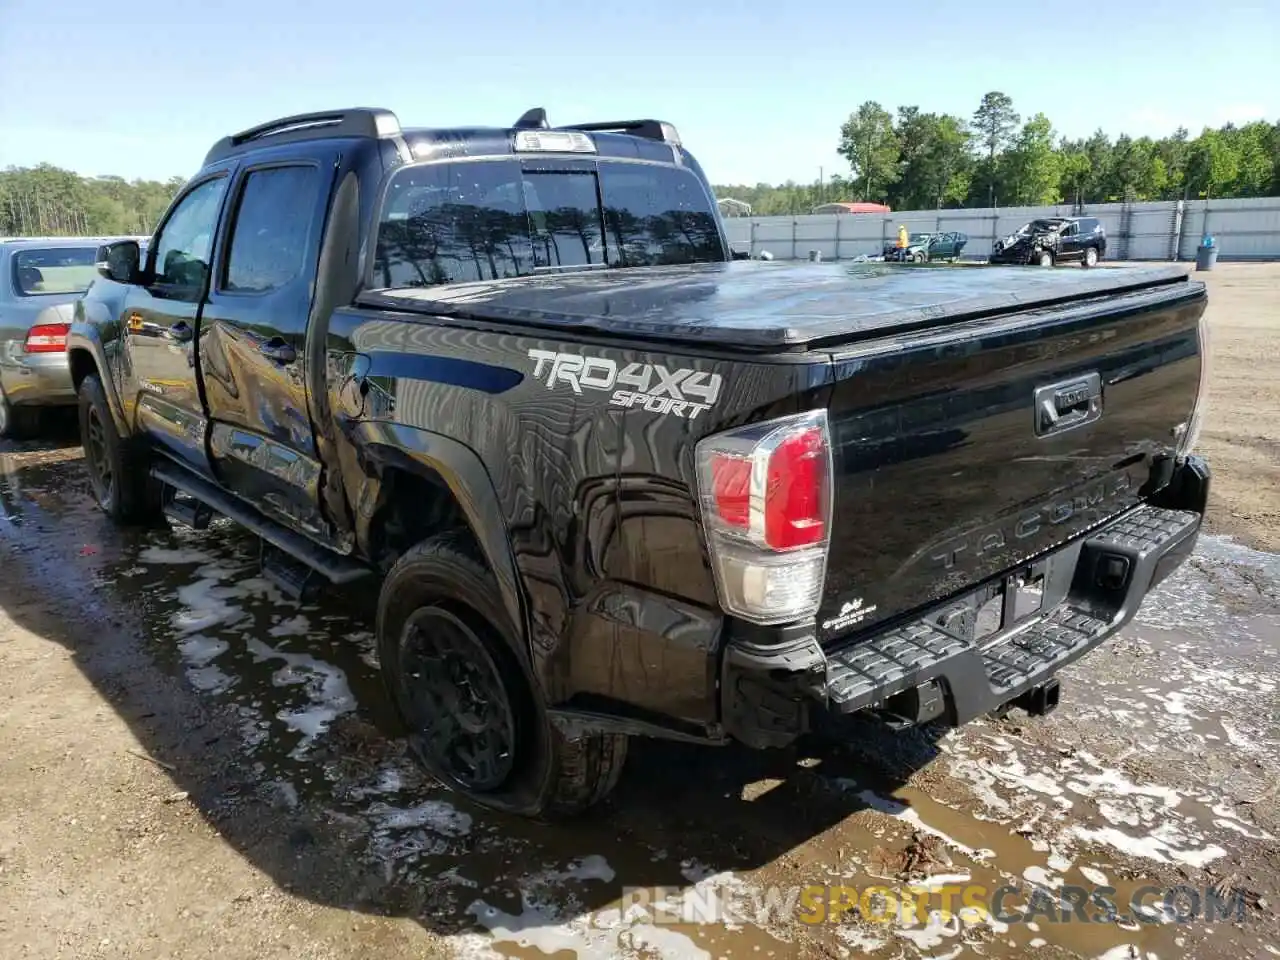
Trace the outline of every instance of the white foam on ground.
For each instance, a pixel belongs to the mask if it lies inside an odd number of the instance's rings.
[[[976,849],[961,843],[942,831],[925,823],[915,809],[897,801],[882,797],[872,791],[866,790],[858,794],[859,799],[870,808],[908,823],[920,831],[937,838],[952,848],[979,862],[990,860],[995,856],[994,850],[986,849]]]
[[[225,627],[240,621],[246,614],[239,607],[228,604],[227,600],[236,596],[236,590],[218,586],[219,580],[212,578],[202,578],[179,587],[177,591],[177,599],[182,608],[171,616],[171,622],[178,634],[188,634],[207,630],[213,627]]]
[[[1050,890],[1055,889],[1063,885],[1063,879],[1059,876],[1051,874],[1043,868],[1037,865],[1032,865],[1025,868],[1022,875],[1024,879],[1037,886]]]
[[[1123,944],[1112,948],[1097,956],[1094,960],[1132,960],[1141,955],[1137,948],[1127,944]]]
[[[1058,797],[1064,792],[1056,778],[1041,772],[1028,772],[1021,761],[1015,757],[1004,765],[987,763],[983,765],[995,778],[1006,784],[1024,788],[1047,796]]]
[[[557,905],[545,901],[546,890],[538,885],[549,876],[590,875],[589,879],[604,872],[600,868],[601,858],[584,858],[576,867],[524,879],[521,883],[521,911],[517,916],[481,900],[475,901],[466,909],[489,934],[491,944],[509,943],[525,949],[535,949],[549,955],[565,952],[583,960],[613,960],[620,957],[653,956],[678,960],[711,960],[711,954],[697,945],[692,938],[672,927],[653,923],[651,914],[640,904],[632,904],[625,913],[617,908],[602,910],[593,915],[575,911],[566,919]],[[464,947],[467,956],[477,956],[484,945],[469,936],[450,939]]]
[[[225,641],[200,634],[194,634],[186,637],[178,643],[178,650],[182,657],[186,666],[185,675],[192,686],[201,691],[215,694],[223,692],[235,684],[235,679],[229,676],[216,666],[212,665],[212,661],[227,651],[230,645]]]
[[[307,706],[280,710],[276,715],[289,729],[302,734],[302,739],[290,756],[300,758],[317,738],[324,734],[337,716],[354,711],[356,703],[342,670],[306,654],[280,651],[251,636],[246,635],[247,650],[260,661],[281,660],[286,664],[271,677],[274,686],[302,686],[312,702]]]
[[[299,614],[289,619],[282,621],[269,629],[268,634],[273,637],[306,636],[310,631],[310,622],[305,615]]]
[[[185,674],[189,683],[196,689],[204,693],[221,694],[235,685],[235,678],[228,675],[215,665],[210,664],[202,667],[192,667],[187,669]]]
[[[960,918],[957,914],[951,914],[944,919],[942,911],[931,911],[924,926],[920,929],[902,928],[893,931],[896,936],[909,940],[920,951],[930,950],[942,944],[945,939],[960,935],[962,926]]]
[[[1108,878],[1103,872],[1094,868],[1086,866],[1082,866],[1078,868],[1080,873],[1091,883],[1098,886],[1108,886]]]
[[[1091,829],[1078,825],[1072,828],[1073,834],[1081,840],[1106,845],[1132,856],[1142,857],[1164,863],[1176,862],[1195,867],[1202,867],[1226,854],[1222,847],[1212,844],[1207,845],[1202,849],[1178,849],[1153,834],[1143,837],[1136,837],[1112,827]]]
[[[400,830],[416,828],[426,828],[442,836],[459,837],[470,833],[473,823],[471,815],[459,810],[446,801],[429,800],[413,807],[400,808],[381,802],[373,803],[366,812],[377,830]]]
[[[198,565],[212,562],[213,558],[203,551],[187,548],[167,548],[151,546],[143,549],[138,556],[139,562],[158,564],[193,564]]]
[[[1134,783],[1118,770],[1110,768],[1103,768],[1090,758],[1082,757],[1087,762],[1092,762],[1100,771],[1095,774],[1083,774],[1072,777],[1067,783],[1067,788],[1080,795],[1092,797],[1102,796],[1121,797],[1147,797],[1161,801],[1165,809],[1173,809],[1178,806],[1181,798],[1178,792],[1172,788],[1155,785],[1139,785]]]
[[[851,949],[865,953],[872,953],[881,949],[888,941],[878,938],[859,928],[850,926],[842,926],[836,929],[838,937]]]

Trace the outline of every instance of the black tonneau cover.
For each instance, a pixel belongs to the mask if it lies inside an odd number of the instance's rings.
[[[380,308],[558,327],[583,328],[604,333],[767,351],[846,342],[896,331],[1044,306],[1188,280],[1185,268],[1172,265],[1070,269],[1028,269],[1023,267],[789,263],[738,261],[723,263],[571,273],[429,287],[371,290],[359,302]]]

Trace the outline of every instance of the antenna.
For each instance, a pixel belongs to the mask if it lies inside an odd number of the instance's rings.
[[[545,109],[541,107],[535,107],[526,111],[514,124],[514,129],[550,129]]]

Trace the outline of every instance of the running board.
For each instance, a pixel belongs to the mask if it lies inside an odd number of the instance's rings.
[[[151,467],[151,477],[191,497],[256,534],[265,541],[336,584],[346,584],[371,574],[372,570],[359,562],[330,551],[306,537],[283,527],[262,515],[257,509],[208,481],[174,464],[158,463]]]

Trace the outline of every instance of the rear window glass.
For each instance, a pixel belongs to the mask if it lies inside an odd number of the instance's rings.
[[[13,271],[14,289],[21,297],[53,294],[77,295],[86,291],[97,275],[95,265],[98,246],[80,247],[33,248],[16,251],[13,256]]]
[[[407,167],[395,174],[390,184],[377,238],[373,284],[380,287],[414,287],[515,277],[546,271],[703,262],[725,259],[712,204],[699,180],[688,171],[670,167],[603,161],[598,164],[528,165],[504,160],[431,164]]]

